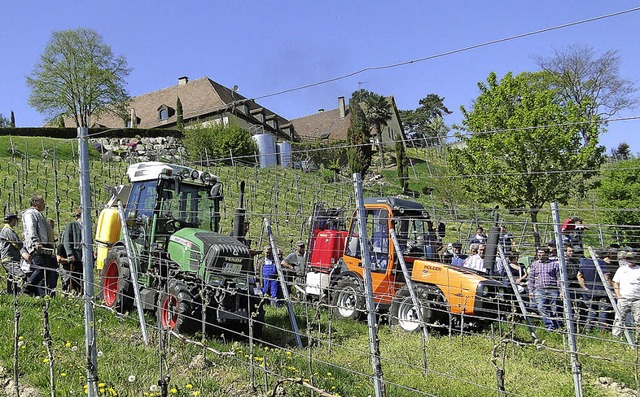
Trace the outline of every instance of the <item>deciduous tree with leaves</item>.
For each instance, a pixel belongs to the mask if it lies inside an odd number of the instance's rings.
[[[92,118],[104,112],[114,113],[126,118],[125,110],[129,97],[125,87],[125,79],[131,71],[124,56],[116,56],[98,33],[90,29],[80,28],[73,30],[55,31],[31,74],[27,78],[27,84],[31,89],[29,104],[40,112],[44,113],[51,119],[56,119],[61,116],[70,117],[77,127],[90,127]]]
[[[640,226],[640,213],[634,209],[640,208],[640,168],[640,158],[629,159],[629,160],[612,163],[605,169],[597,191],[599,206],[607,209],[604,213],[606,223],[613,226],[621,244],[640,248],[640,232],[637,226]]]
[[[582,179],[575,176],[589,177],[596,174],[603,159],[604,147],[598,145],[598,125],[590,122],[585,115],[584,108],[576,103],[559,101],[556,90],[552,89],[544,73],[521,73],[515,77],[509,72],[500,81],[494,72],[489,75],[486,82],[477,84],[481,92],[470,110],[461,107],[464,117],[462,123],[469,135],[463,138],[465,148],[450,150],[452,168],[461,176],[461,181],[480,203],[500,203],[514,213],[528,212],[536,231],[536,244],[540,243],[537,231],[537,215],[541,208],[552,200],[565,204],[572,195],[578,194],[586,188]],[[587,145],[581,145],[581,132],[590,137]]]

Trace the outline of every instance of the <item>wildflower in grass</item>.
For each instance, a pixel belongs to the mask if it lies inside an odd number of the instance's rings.
[[[76,352],[78,350],[78,346],[74,346],[70,349],[74,352]]]
[[[18,342],[18,346],[21,347],[25,348],[24,347],[24,340],[23,342],[22,340]]]
[[[69,348],[71,347],[71,343],[72,342],[68,341],[65,343],[65,347]]]
[[[188,383],[185,387],[186,387],[186,389],[190,390],[194,387],[193,386],[191,383]]]
[[[43,363],[48,364],[49,363],[49,359],[48,358],[44,358],[43,361]]]
[[[135,375],[129,375],[128,380],[131,383],[135,382],[136,378]]]
[[[24,336],[20,335],[18,338],[19,341],[22,341],[24,338]]]
[[[193,391],[192,395],[195,397],[200,396],[200,392],[196,390],[197,391]]]
[[[97,354],[98,357],[102,357],[103,356],[103,352],[102,351],[98,351]]]
[[[114,388],[108,388],[107,390],[109,394],[113,397],[117,397],[118,395]]]
[[[151,385],[149,389],[152,392],[159,392],[160,390],[159,386],[157,385]]]
[[[67,373],[65,372],[63,372],[59,375],[62,377],[66,377],[67,375]]]
[[[332,373],[331,372],[327,372],[327,376],[332,376]]]
[[[98,387],[101,388],[105,388],[106,384],[101,382],[101,383],[98,384]]]
[[[177,394],[178,390],[174,387],[175,388],[171,388],[170,391],[171,394]]]

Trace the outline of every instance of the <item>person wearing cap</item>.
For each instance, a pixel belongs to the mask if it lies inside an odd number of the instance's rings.
[[[306,273],[304,256],[305,254],[305,243],[302,241],[298,241],[295,248],[295,251],[286,256],[281,263],[284,268],[291,269],[294,274],[294,279],[289,281],[300,285],[301,284],[303,285],[305,281],[304,278]]]
[[[21,279],[24,278],[24,272],[20,269],[21,250],[23,247],[23,243],[14,229],[18,222],[17,215],[12,212],[4,216],[4,225],[0,233],[0,260],[7,273],[7,292],[12,294],[18,292],[18,285]]]
[[[445,263],[448,263],[454,266],[463,266],[465,259],[467,259],[467,255],[462,254],[462,244],[459,242],[453,242],[452,245],[452,249],[450,254],[445,254],[444,259]]]
[[[83,265],[82,260],[82,210],[79,206],[75,213],[75,220],[70,222],[66,225],[62,236],[61,243],[64,249],[65,256],[58,255],[66,260],[59,261],[61,267],[59,271],[62,281],[62,288],[64,292],[82,294]]]
[[[616,314],[612,332],[614,336],[622,336],[623,328],[626,322],[627,315],[631,313],[633,317],[633,322],[636,327],[640,326],[640,267],[636,265],[637,257],[633,251],[628,251],[625,255],[626,266],[620,266],[615,273],[613,280],[615,294],[618,301],[618,306],[620,315]]]
[[[25,292],[33,293],[37,296],[41,297],[45,295],[54,296],[58,277],[55,261],[53,254],[54,249],[53,244],[53,231],[42,213],[45,208],[45,199],[40,195],[36,194],[31,198],[30,203],[31,207],[26,210],[22,213],[22,219],[24,235],[24,246],[31,259],[31,264],[33,271],[28,277],[25,288]]]

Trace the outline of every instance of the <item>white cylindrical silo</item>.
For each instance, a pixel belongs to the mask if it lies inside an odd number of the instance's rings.
[[[258,147],[259,159],[259,164],[261,168],[266,168],[273,167],[277,165],[277,155],[276,150],[275,139],[273,135],[267,133],[263,133],[252,136]]]
[[[277,144],[278,148],[278,154],[279,164],[281,167],[285,167],[289,168],[292,167],[292,153],[291,155],[292,148],[291,143],[287,142],[281,142]]]

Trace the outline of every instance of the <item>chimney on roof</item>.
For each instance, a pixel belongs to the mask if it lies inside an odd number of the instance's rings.
[[[318,113],[320,113],[324,112],[325,109],[324,108],[320,108],[319,110],[318,108]]]
[[[338,102],[339,112],[340,118],[344,118],[346,116],[345,105],[345,100],[344,96],[340,96],[339,98],[338,96]]]
[[[178,84],[179,86],[187,84],[189,80],[187,76],[183,76],[178,78]]]

